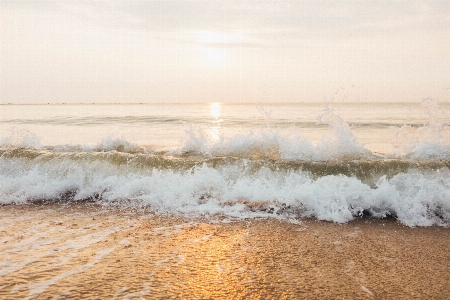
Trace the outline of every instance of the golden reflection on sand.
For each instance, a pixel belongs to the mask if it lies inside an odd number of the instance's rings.
[[[169,299],[219,299],[368,298],[450,298],[449,282],[450,254],[450,230],[446,228],[408,228],[395,221],[362,220],[343,225],[307,220],[293,224],[285,221],[261,220],[230,222],[184,219],[167,216],[161,217],[142,212],[107,209],[93,205],[83,204],[76,206],[42,205],[6,206],[0,208],[0,299],[7,299]]]
[[[248,269],[241,265],[241,261],[242,255],[240,247],[240,242],[246,234],[246,230],[239,230],[232,232],[221,232],[219,227],[215,226],[205,225],[211,233],[195,240],[185,246],[183,253],[186,262],[179,270],[180,277],[186,280],[186,289],[179,295],[200,299],[223,298],[233,295],[233,298],[239,298],[249,296],[247,281],[251,277],[248,273]]]

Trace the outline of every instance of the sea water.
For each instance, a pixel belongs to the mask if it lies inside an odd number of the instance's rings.
[[[93,201],[103,205],[142,207],[155,213],[197,217],[262,218],[294,219],[308,217],[342,223],[363,216],[394,217],[408,226],[449,225],[450,218],[450,104],[427,99],[419,103],[266,103],[247,104],[217,103],[183,104],[86,104],[0,105],[0,204],[23,204],[41,202]]]

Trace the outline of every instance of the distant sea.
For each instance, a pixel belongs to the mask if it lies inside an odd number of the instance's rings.
[[[234,219],[256,218],[299,219],[308,217],[341,223],[367,216],[378,218],[393,217],[408,226],[449,225],[450,219],[450,104],[426,100],[420,103],[278,103],[241,104],[221,103],[182,104],[110,104],[0,105],[0,204],[23,204],[41,202],[91,201],[110,206],[143,207],[155,213],[187,216],[224,217]]]

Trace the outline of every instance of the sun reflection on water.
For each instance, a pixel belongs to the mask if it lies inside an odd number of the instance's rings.
[[[221,116],[221,103],[217,102],[214,102],[210,104],[210,115],[215,118],[217,119],[218,118]]]
[[[220,136],[220,122],[223,120],[219,119],[221,116],[221,103],[217,102],[214,102],[210,104],[210,115],[215,119],[212,121],[213,125],[210,131],[211,136],[214,141],[218,141]]]

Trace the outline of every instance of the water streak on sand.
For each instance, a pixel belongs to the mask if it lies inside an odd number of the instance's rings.
[[[164,298],[247,298],[259,293],[272,298],[329,298],[334,296],[394,298],[400,296],[425,298],[450,295],[447,284],[449,255],[448,251],[449,231],[438,227],[412,229],[392,220],[360,220],[343,225],[305,220],[288,222],[273,220],[226,221],[202,219],[188,219],[154,215],[135,210],[106,209],[96,205],[87,203],[75,205],[46,205],[4,206],[0,211],[1,219],[8,225],[0,232],[0,236],[9,236],[13,228],[15,233],[7,243],[0,245],[0,260],[19,265],[28,258],[36,259],[34,263],[22,266],[13,272],[0,277],[0,298],[17,299],[70,297],[79,298],[99,297],[132,299],[137,297]],[[39,247],[29,252],[22,241],[38,234]],[[35,233],[29,230],[31,223],[40,228]],[[77,251],[70,245],[78,243]],[[51,251],[50,255],[38,255]],[[21,251],[8,252],[13,248]],[[91,238],[79,239],[83,235]]]
[[[29,291],[29,295],[26,299],[30,299],[39,295],[43,293],[46,289],[55,284],[59,281],[64,278],[82,273],[91,268],[114,250],[114,246],[113,248],[109,248],[98,251],[95,256],[93,260],[83,265],[71,270],[65,272],[45,281],[34,283],[27,285]]]

